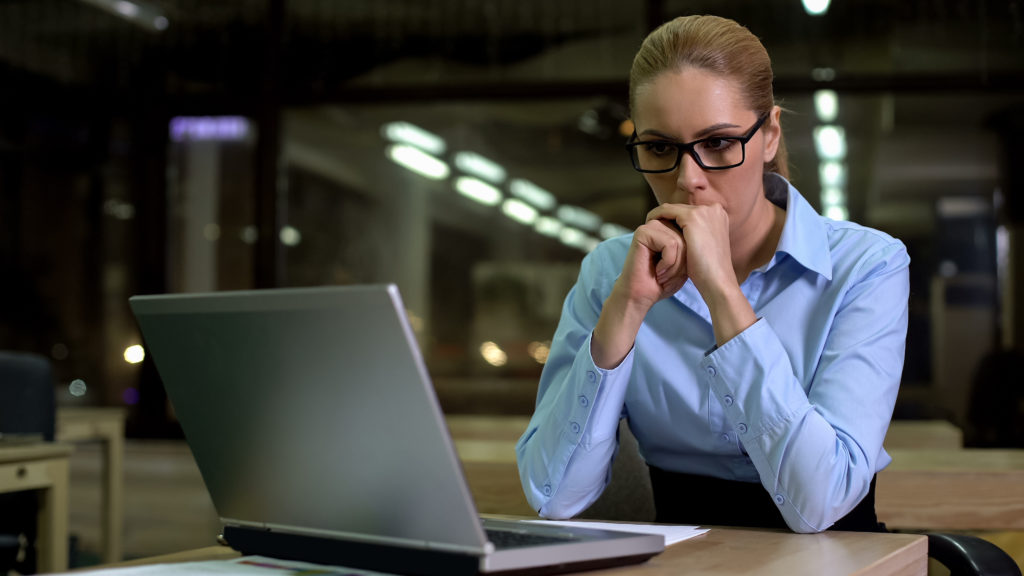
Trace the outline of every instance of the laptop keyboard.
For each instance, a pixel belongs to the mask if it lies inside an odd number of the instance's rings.
[[[564,543],[573,539],[570,535],[563,535],[541,534],[509,530],[493,529],[487,528],[485,531],[490,542],[497,548],[502,549],[526,547],[547,544]]]

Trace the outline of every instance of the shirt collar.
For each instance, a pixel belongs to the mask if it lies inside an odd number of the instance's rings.
[[[805,267],[819,274],[829,281],[832,277],[832,266],[829,240],[824,220],[788,180],[776,173],[764,173],[764,183],[766,198],[785,209],[786,213],[784,225],[776,252],[776,256],[768,266],[769,267],[777,260],[780,253],[787,254]]]

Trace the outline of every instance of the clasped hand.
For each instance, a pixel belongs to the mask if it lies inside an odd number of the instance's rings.
[[[635,231],[620,280],[620,288],[626,289],[629,299],[649,307],[678,291],[690,279],[706,300],[709,289],[721,282],[735,281],[730,248],[729,231],[729,216],[720,204],[706,205],[662,204],[648,213],[646,222]]]

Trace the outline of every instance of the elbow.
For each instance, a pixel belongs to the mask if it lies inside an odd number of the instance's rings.
[[[583,500],[575,499],[569,499],[553,497],[547,501],[544,505],[539,508],[539,513],[542,517],[553,520],[565,520],[573,518],[585,511],[592,503],[594,499],[587,499]]]

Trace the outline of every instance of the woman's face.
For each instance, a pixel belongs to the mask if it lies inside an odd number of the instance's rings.
[[[744,104],[737,84],[729,78],[691,67],[663,73],[650,82],[637,88],[634,101],[634,121],[638,141],[667,141],[686,143],[714,136],[746,136],[759,119],[759,115]],[[643,174],[659,204],[670,203],[701,205],[721,204],[730,217],[730,227],[734,230],[741,228],[763,196],[762,184],[763,162],[774,158],[779,138],[779,107],[771,110],[771,116],[745,145],[745,159],[740,166],[723,170],[704,170],[689,153],[684,153],[677,168],[672,172]]]

